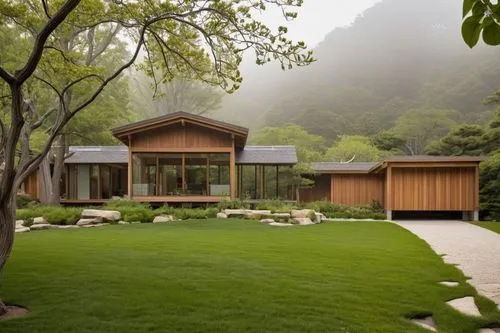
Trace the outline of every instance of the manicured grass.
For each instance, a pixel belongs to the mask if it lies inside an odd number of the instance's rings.
[[[18,333],[125,332],[256,332],[291,332],[388,333],[392,332],[425,333],[423,329],[415,326],[404,317],[410,314],[433,313],[441,332],[472,333],[482,325],[500,320],[500,316],[492,303],[482,298],[477,298],[486,320],[466,318],[445,305],[446,300],[475,293],[455,267],[447,265],[422,241],[393,223],[331,223],[308,227],[276,228],[255,222],[236,220],[205,220],[156,225],[148,224],[104,227],[100,229],[80,229],[45,231],[17,235],[13,255],[7,266],[0,294],[8,302],[26,305],[33,312],[26,318],[0,322],[0,332]],[[463,283],[459,288],[449,288],[437,284],[443,280],[456,280]]]
[[[478,223],[474,223],[474,224],[479,226],[490,230],[500,234],[500,222],[476,222]]]

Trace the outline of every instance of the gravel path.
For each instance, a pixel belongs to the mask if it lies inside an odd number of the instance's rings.
[[[440,255],[445,254],[443,258],[446,263],[453,264],[457,264],[467,277],[472,278],[468,282],[475,287],[478,292],[487,297],[496,303],[500,310],[500,235],[488,230],[468,223],[455,221],[401,221],[397,224],[410,231],[428,243],[436,253]]]

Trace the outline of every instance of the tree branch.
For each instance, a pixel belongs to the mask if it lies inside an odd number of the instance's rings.
[[[45,25],[37,36],[35,42],[35,44],[28,60],[24,67],[16,72],[15,77],[15,83],[19,85],[23,84],[34,72],[42,56],[45,44],[48,38],[56,28],[58,28],[64,21],[69,14],[77,7],[81,0],[67,0],[59,9],[55,14]]]

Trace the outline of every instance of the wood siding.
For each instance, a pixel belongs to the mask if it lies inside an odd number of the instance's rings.
[[[233,148],[233,141],[230,133],[216,131],[210,128],[206,128],[190,123],[184,123],[184,126],[180,122],[166,127],[158,128],[132,135],[130,148],[133,150],[150,149],[189,148],[201,148],[222,147]]]
[[[33,199],[40,199],[40,187],[38,171],[31,173],[26,179],[24,183],[24,189],[25,193],[31,197]]]
[[[384,190],[385,180],[384,175],[376,174],[332,174],[331,189],[331,200],[333,203],[345,205],[369,205],[373,203],[374,200],[384,204]]]
[[[472,211],[477,209],[478,195],[476,187],[476,167],[461,167],[415,168],[392,168],[392,179],[389,183],[391,193],[388,199],[392,201],[385,207],[394,211]]]
[[[299,188],[299,200],[302,202],[308,202],[321,201],[325,200],[330,201],[331,197],[331,192],[330,190],[331,186],[330,175],[326,174],[321,175],[317,175],[314,179],[315,183],[314,187],[308,188]]]

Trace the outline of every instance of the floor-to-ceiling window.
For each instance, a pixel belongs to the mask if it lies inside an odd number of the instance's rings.
[[[278,199],[283,200],[295,200],[294,179],[293,170],[291,166],[283,165],[238,165],[237,170],[237,180],[238,188],[237,190],[239,198],[246,200]]]
[[[157,154],[147,153],[134,153],[132,159],[133,159],[132,170],[132,187],[134,196],[230,196],[230,153],[211,154],[207,153],[161,153]]]

